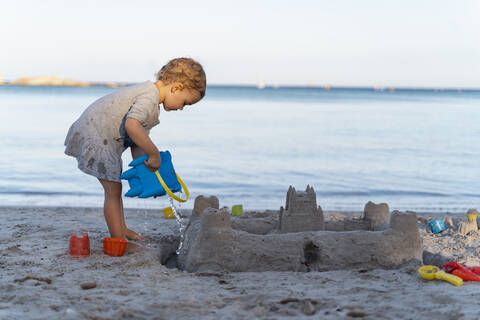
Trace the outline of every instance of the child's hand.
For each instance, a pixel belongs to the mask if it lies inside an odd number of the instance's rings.
[[[157,151],[157,153],[152,155],[148,155],[148,160],[145,160],[144,163],[147,168],[152,171],[157,171],[161,164],[161,159],[159,154]]]

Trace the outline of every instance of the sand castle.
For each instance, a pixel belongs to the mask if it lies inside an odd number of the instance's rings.
[[[289,188],[287,193],[285,209],[281,208],[280,211],[280,231],[284,233],[292,232],[313,231],[324,230],[324,219],[322,210],[320,206],[317,209],[316,195],[313,188],[308,185],[305,192],[297,192],[291,185]]]
[[[458,222],[457,233],[461,235],[465,236],[469,234],[478,230],[478,222],[477,224],[478,211],[475,209],[469,209],[467,213],[467,216],[471,214],[472,214],[476,217],[471,221],[467,220],[463,220]],[[453,228],[453,222],[450,222],[450,223]],[[447,221],[447,225],[449,224]]]
[[[287,193],[287,200],[285,209],[260,213],[251,213],[241,217],[232,217],[226,208],[219,209],[217,198],[199,198],[186,229],[184,244],[176,262],[177,267],[190,272],[207,271],[321,271],[356,267],[373,268],[394,268],[413,260],[421,261],[423,250],[415,213],[394,211],[390,217],[387,204],[366,203],[363,219],[346,219],[342,221],[325,221],[321,208],[317,207],[314,190],[309,186],[304,193],[297,192],[292,186]],[[307,221],[297,222],[294,217]]]

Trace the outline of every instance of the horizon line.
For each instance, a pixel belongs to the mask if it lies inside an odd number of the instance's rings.
[[[303,84],[270,84],[261,82],[259,83],[217,83],[207,84],[207,87],[238,87],[264,89],[297,88],[324,89],[324,90],[339,89],[369,90],[380,91],[411,90],[445,91],[480,91],[480,85],[476,87],[448,86],[414,86],[400,85],[396,86],[386,85],[348,85],[318,84],[311,83]],[[42,77],[23,77],[13,80],[0,79],[0,86],[4,85],[9,86],[49,86],[72,87],[92,86],[121,87],[140,83],[143,81],[85,81],[73,80],[57,77],[66,82],[62,84],[47,83],[43,84],[14,83],[21,79],[28,78],[33,79]]]

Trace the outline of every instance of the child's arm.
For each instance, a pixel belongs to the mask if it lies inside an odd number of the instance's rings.
[[[143,150],[148,156],[148,160],[143,163],[149,168],[149,169],[153,171],[157,170],[160,166],[161,160],[158,149],[153,143],[141,123],[137,119],[133,118],[127,118],[125,124],[125,128],[129,136],[137,146]]]

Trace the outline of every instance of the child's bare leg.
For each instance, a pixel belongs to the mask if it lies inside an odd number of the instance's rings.
[[[123,217],[123,206],[121,196],[122,191],[122,187],[121,183],[102,179],[98,179],[104,188],[104,214],[105,218],[111,237],[125,239],[126,235],[124,218]]]
[[[125,224],[125,220],[123,218],[127,238],[131,239],[132,240],[144,240],[144,237],[143,237],[134,231],[130,229],[127,228]],[[145,154],[143,150],[141,148],[134,146],[135,147],[131,147],[131,150],[132,158],[135,159]],[[123,201],[122,203],[122,210],[123,208]],[[123,209],[122,211],[122,218],[123,216]]]
[[[132,240],[143,240],[144,238],[135,232],[127,228],[125,222],[122,195],[122,183],[99,179],[100,182],[104,188],[105,193],[104,208],[104,213],[108,228],[112,237],[121,238],[126,238]]]
[[[127,228],[124,216],[123,202],[121,198],[121,212],[122,224],[125,231],[125,236],[126,234],[127,239],[132,240],[144,240],[144,237],[132,230],[128,228]]]

